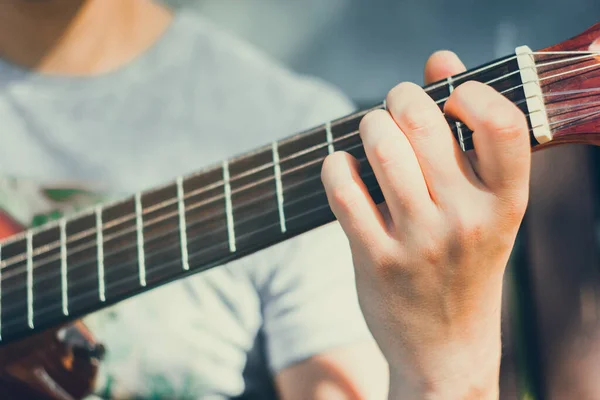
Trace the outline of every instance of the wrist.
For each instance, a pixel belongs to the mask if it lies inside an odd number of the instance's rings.
[[[501,340],[499,330],[496,334],[491,332],[476,343],[448,343],[440,347],[433,346],[424,351],[417,352],[403,362],[389,362],[390,378],[389,399],[450,400],[492,399],[497,400],[499,396],[499,378],[501,351]]]
[[[499,397],[499,368],[491,368],[484,375],[477,366],[473,366],[468,370],[462,369],[463,374],[443,381],[435,380],[433,376],[407,379],[406,374],[396,374],[390,370],[390,382],[388,400],[406,399],[413,400],[497,400]]]

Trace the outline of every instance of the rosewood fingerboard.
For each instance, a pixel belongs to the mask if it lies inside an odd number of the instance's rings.
[[[155,189],[140,193],[116,203],[97,207],[86,212],[12,237],[1,244],[0,295],[0,331],[3,344],[80,317],[169,282],[226,263],[288,239],[334,220],[320,178],[321,165],[325,157],[335,151],[347,151],[360,161],[362,177],[376,203],[383,202],[383,197],[364,152],[358,131],[360,120],[369,111],[385,107],[385,103],[285,139]],[[488,83],[528,113],[516,58],[511,56],[428,86],[426,90],[442,109],[452,90],[469,80]],[[464,151],[473,148],[472,131],[460,122],[447,118],[451,128]]]

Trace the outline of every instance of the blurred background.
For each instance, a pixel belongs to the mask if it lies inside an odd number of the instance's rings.
[[[535,50],[550,45],[576,34],[599,20],[600,2],[591,0],[509,0],[500,2],[485,0],[325,0],[163,0],[171,6],[191,8],[250,41],[273,57],[296,71],[321,77],[343,89],[347,95],[359,103],[369,103],[380,100],[391,86],[402,80],[422,81],[422,65],[432,52],[439,49],[450,49],[458,53],[469,67],[512,52],[517,45],[527,44]]]
[[[379,102],[393,85],[404,80],[422,82],[422,68],[428,56],[437,49],[451,49],[460,55],[468,66],[472,67],[512,52],[516,46],[526,44],[535,50],[557,43],[580,32],[600,20],[600,2],[592,0],[506,0],[501,2],[481,0],[302,0],[164,0],[169,6],[190,8],[249,41],[280,62],[298,72],[318,76],[338,86],[360,106]],[[598,265],[598,154],[596,149],[578,146],[569,146],[536,154],[534,158],[530,207],[516,248],[507,282],[503,369],[502,398],[545,399],[600,399],[600,344],[598,322],[600,275]]]

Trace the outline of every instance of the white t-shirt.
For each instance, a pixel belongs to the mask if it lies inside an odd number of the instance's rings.
[[[136,60],[118,70],[96,77],[86,78],[47,76],[28,72],[0,59],[0,209],[24,226],[60,215],[98,200],[97,195],[115,197],[145,189],[350,112],[352,106],[339,92],[316,80],[292,74],[195,15],[179,13],[161,40]],[[370,337],[357,303],[349,245],[336,222],[224,266],[178,281],[91,315],[84,320],[109,351],[101,367],[97,396],[149,398],[273,398],[272,374],[309,356]]]

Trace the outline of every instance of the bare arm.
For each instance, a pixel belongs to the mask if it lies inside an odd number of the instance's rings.
[[[388,391],[388,368],[384,358],[374,342],[366,341],[329,351],[282,370],[276,377],[277,388],[283,400],[352,400],[367,399],[380,400],[385,399]]]

